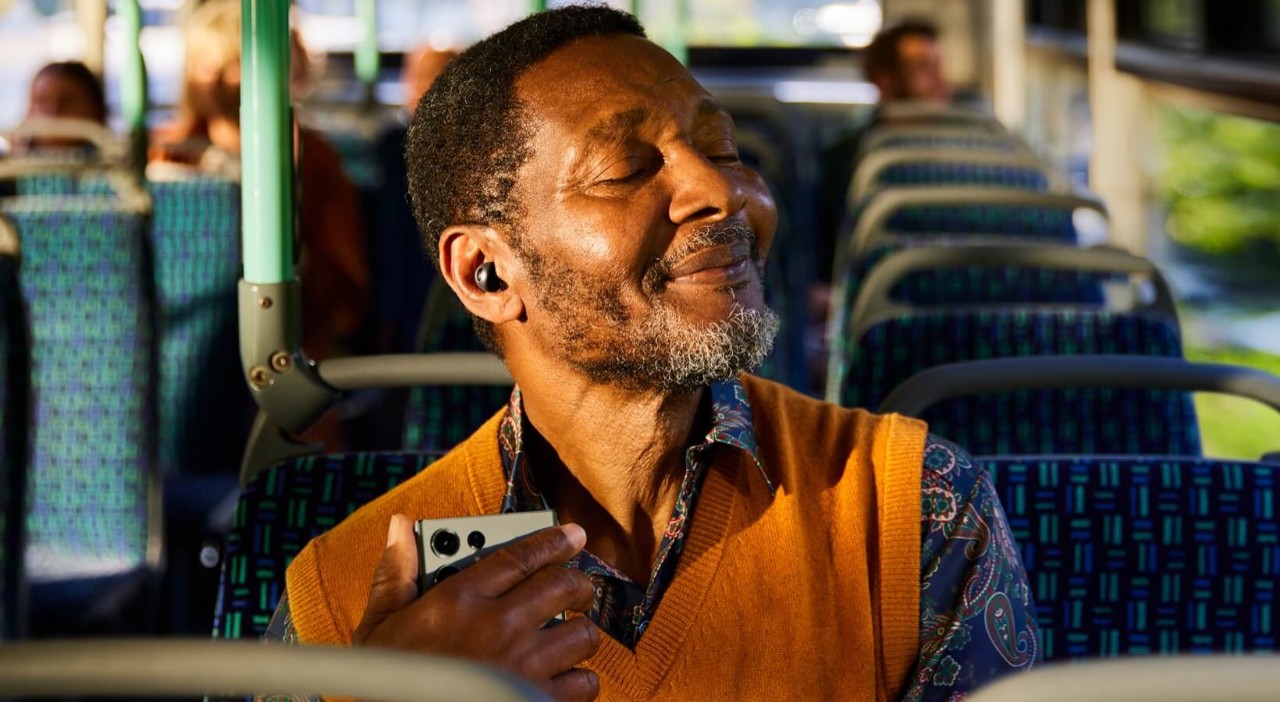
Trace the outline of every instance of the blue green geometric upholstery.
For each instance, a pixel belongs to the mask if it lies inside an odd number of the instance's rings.
[[[934,205],[915,205],[898,209],[887,220],[883,231],[904,234],[918,233],[939,234],[990,234],[1019,236],[1048,242],[1075,243],[1078,239],[1071,210],[1034,205],[960,204]]]
[[[507,403],[511,395],[511,388],[500,386],[418,386],[411,389],[406,409],[402,449],[409,451],[443,454],[468,437]],[[442,321],[433,338],[428,340],[425,352],[485,351],[484,347],[474,332],[470,317],[460,305],[450,305],[450,312]]]
[[[965,150],[1002,153],[1019,153],[1023,148],[1013,137],[1001,138],[988,134],[976,133],[971,135],[933,134],[898,134],[878,141],[875,148],[882,149],[956,150]]]
[[[146,562],[148,530],[147,492],[155,475],[153,310],[142,215],[118,208],[111,200],[95,198],[31,198],[8,199],[0,207],[18,230],[23,241],[22,286],[29,313],[32,346],[33,444],[30,464],[27,566],[32,581],[112,575],[135,570]]]
[[[213,629],[214,638],[257,639],[264,633],[284,588],[284,572],[294,556],[312,539],[331,528],[360,507],[413,476],[430,464],[439,455],[412,453],[349,453],[296,458],[278,465],[259,475],[241,494],[228,536]]]
[[[1146,456],[1097,456],[1093,457],[1015,457],[979,460],[992,476],[1031,581],[1042,638],[1042,658],[1047,661],[1103,656],[1224,652],[1233,653],[1275,651],[1280,624],[1275,599],[1280,587],[1280,522],[1276,487],[1280,464]]]
[[[248,432],[251,401],[240,371],[237,317],[237,287],[240,274],[240,183],[208,178],[148,184],[155,204],[150,236],[155,258],[154,273],[159,338],[158,411],[158,457],[164,475],[186,474],[235,473]]]
[[[29,427],[30,396],[28,389],[30,375],[27,321],[19,280],[19,262],[14,258],[0,253],[0,641],[16,639],[23,628],[23,617],[21,587],[23,582],[23,542]]]
[[[16,180],[16,194],[20,196],[70,196],[75,195],[100,197],[113,195],[114,191],[106,177],[100,173],[77,174],[67,173],[42,173],[21,177]]]
[[[1103,284],[1110,280],[1124,281],[1122,277],[1083,272],[1019,266],[969,266],[965,267],[915,271],[901,278],[890,291],[890,299],[916,306],[971,304],[1104,304]],[[974,237],[958,235],[912,235],[892,238],[849,266],[843,298],[835,309],[853,310],[861,286],[875,266],[894,253],[915,246],[963,246],[989,242],[1001,244],[1027,243],[1034,244],[1040,241],[1023,237],[1009,237],[1001,241],[991,236]],[[1061,242],[1070,245],[1075,242]]]
[[[962,163],[931,161],[896,163],[877,172],[874,183],[882,187],[957,184],[980,185],[1041,191],[1049,189],[1049,181],[1039,168],[998,164]]]
[[[1126,354],[1181,357],[1179,330],[1165,320],[1144,315],[1031,307],[941,311],[918,311],[877,322],[858,340],[847,365],[840,397],[843,405],[875,409],[895,386],[918,372],[943,363],[996,358],[1056,354]],[[933,405],[923,416],[935,432],[968,447],[976,455],[1014,455],[1036,453],[1089,453],[1199,455],[1200,447],[1193,404],[1187,393],[1101,389],[1070,389],[961,398]]]

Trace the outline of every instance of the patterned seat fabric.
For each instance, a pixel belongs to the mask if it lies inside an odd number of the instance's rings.
[[[1020,266],[970,266],[966,267],[912,272],[898,281],[889,293],[892,300],[918,306],[970,304],[1087,304],[1100,305],[1105,302],[1104,285],[1107,281],[1124,282],[1125,277],[1075,271],[1066,271]],[[842,309],[852,310],[863,283],[877,265],[893,254],[913,246],[966,246],[978,241],[985,243],[996,241],[988,236],[978,238],[956,235],[920,236],[897,238],[891,244],[879,246],[849,267]],[[1021,237],[1010,237],[1007,243],[1021,242],[1036,243]],[[1060,242],[1069,245],[1075,242]]]
[[[1276,651],[1280,619],[1273,601],[1280,583],[1276,546],[1280,533],[1275,491],[1280,464],[1217,461],[1191,458],[1144,457],[1032,458],[981,459],[992,475],[1031,581],[1041,631],[1043,658],[1048,661],[1103,656],[1223,652]]]
[[[883,186],[956,185],[960,184],[994,186],[1043,191],[1048,189],[1049,183],[1043,172],[1037,168],[1008,165],[927,161],[923,162],[909,162],[888,166],[875,175],[875,184]]]
[[[511,394],[511,388],[500,386],[420,386],[411,389],[405,416],[403,447],[409,451],[444,453],[469,436],[482,424],[505,406]],[[485,351],[484,347],[472,329],[470,318],[459,305],[453,308],[433,338],[427,344],[426,352],[456,352]]]
[[[226,543],[225,558],[214,623],[214,638],[260,639],[283,592],[285,571],[292,558],[313,538],[336,525],[355,510],[421,471],[438,456],[431,454],[385,453],[353,453],[299,458],[280,464],[260,475],[242,492]]]
[[[841,392],[842,405],[875,409],[893,388],[917,372],[945,363],[1007,357],[1058,354],[1122,354],[1181,356],[1181,345],[1177,329],[1164,320],[1140,315],[1030,308],[940,312],[921,312],[889,319],[873,326],[857,344]],[[1199,455],[1200,447],[1192,398],[1186,393],[1105,389],[1069,389],[959,398],[932,406],[923,416],[934,432],[954,440],[978,456],[1035,453],[1090,453]]]
[[[23,629],[20,591],[23,569],[22,548],[26,489],[29,396],[28,387],[30,373],[26,315],[19,283],[17,259],[0,254],[0,641],[15,639]]]
[[[21,196],[101,196],[108,197],[114,195],[114,190],[107,179],[100,173],[81,175],[66,173],[46,173],[25,176],[16,180],[16,193]]]
[[[148,491],[154,477],[154,391],[153,312],[142,216],[116,207],[111,201],[97,198],[16,198],[3,203],[3,214],[16,226],[23,240],[22,286],[31,326],[34,441],[30,463],[27,568],[33,582],[113,575],[134,570],[146,564],[148,533]]]
[[[165,475],[181,473],[235,473],[248,433],[251,401],[240,371],[237,318],[237,286],[240,275],[240,188],[237,182],[204,178],[194,180],[151,183],[154,207],[151,237],[155,261],[154,271],[159,335],[158,424],[160,464]]]
[[[887,219],[884,231],[906,234],[917,233],[942,234],[983,234],[1012,235],[1059,243],[1076,243],[1078,236],[1070,210],[1032,205],[948,204],[944,205],[914,205],[898,209]]]
[[[1014,138],[1004,138],[988,134],[977,133],[970,135],[905,134],[884,138],[875,148],[885,149],[967,150],[1004,153],[1018,153],[1022,148]]]

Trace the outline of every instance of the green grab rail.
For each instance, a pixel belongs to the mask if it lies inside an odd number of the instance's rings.
[[[548,0],[530,0],[529,6],[530,8],[530,14],[542,12],[548,10]]]
[[[290,42],[289,13],[290,3],[277,0],[242,0],[242,74],[240,115],[242,128],[242,251],[245,282],[259,284],[286,283],[294,279],[293,234],[294,217],[293,188],[293,135],[289,87]]]
[[[120,90],[122,111],[125,127],[130,139],[130,157],[132,170],[140,177],[145,168],[147,148],[147,136],[146,119],[148,104],[148,88],[144,61],[140,41],[142,25],[142,14],[139,0],[124,0],[117,6],[121,24],[123,53]]]
[[[374,96],[373,91],[380,69],[380,55],[378,39],[377,0],[355,0],[355,14],[363,29],[362,37],[357,46],[354,58],[357,77],[366,88],[366,100],[371,103]]]

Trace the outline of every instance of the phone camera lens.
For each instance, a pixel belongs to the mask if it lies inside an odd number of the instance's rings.
[[[431,536],[431,548],[438,556],[449,557],[454,555],[458,552],[460,545],[460,540],[458,534],[451,530],[445,529],[439,529]]]
[[[486,542],[485,535],[479,531],[472,531],[467,538],[468,545],[474,550],[479,550],[483,548]]]
[[[452,565],[446,565],[437,570],[434,575],[434,584],[438,584],[447,578],[461,571],[459,567]]]

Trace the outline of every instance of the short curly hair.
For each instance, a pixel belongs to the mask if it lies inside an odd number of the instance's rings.
[[[526,71],[564,45],[583,37],[624,34],[645,37],[644,29],[634,16],[602,5],[578,5],[559,8],[532,15],[479,42],[452,60],[418,103],[409,124],[405,149],[409,192],[417,225],[424,237],[428,255],[439,270],[438,242],[446,227],[459,223],[512,224],[519,218],[518,206],[511,201],[518,171],[530,155],[530,130],[515,92],[515,82]],[[500,353],[492,324],[473,317],[476,333],[490,350]]]

